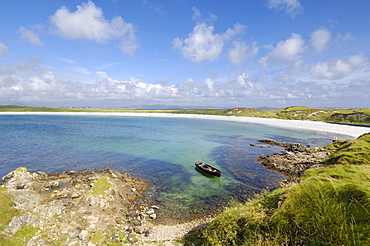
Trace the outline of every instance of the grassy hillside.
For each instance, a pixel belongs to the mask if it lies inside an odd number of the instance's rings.
[[[356,139],[357,140],[338,141],[328,146],[332,149],[330,157],[323,162],[325,164],[370,164],[370,134],[365,134]],[[370,128],[369,131],[370,133]]]
[[[318,169],[309,169],[301,179],[300,183],[294,186],[278,189],[270,193],[267,192],[256,197],[245,204],[238,204],[226,210],[203,231],[197,231],[189,235],[186,245],[193,243],[197,245],[370,245],[370,140],[370,134],[366,134],[355,140],[334,143],[331,147],[335,148],[331,156],[324,162],[332,164],[338,162],[347,164],[338,164]],[[338,157],[343,157],[345,161]]]

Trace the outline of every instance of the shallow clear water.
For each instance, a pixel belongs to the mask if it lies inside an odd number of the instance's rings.
[[[145,117],[83,116],[59,116],[5,115],[0,117],[0,177],[20,166],[27,167],[29,171],[60,172],[58,171],[112,168],[146,180],[152,184],[150,189],[146,192],[146,199],[162,208],[159,213],[160,220],[185,220],[216,212],[231,200],[243,201],[251,195],[264,189],[275,189],[278,182],[288,177],[271,171],[256,163],[256,157],[281,151],[280,147],[258,148],[249,144],[256,144],[258,139],[269,139],[279,142],[288,142],[315,145],[327,145],[335,134],[318,132],[286,129],[254,124],[194,119]],[[223,171],[220,178],[206,175],[197,171],[194,164],[198,160],[212,165]],[[335,135],[341,138],[347,137]]]

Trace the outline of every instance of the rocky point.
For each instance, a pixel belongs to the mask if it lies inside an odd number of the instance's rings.
[[[148,188],[148,184],[142,180],[132,177],[128,174],[115,171],[109,169],[97,171],[69,171],[52,174],[41,172],[30,173],[26,168],[18,168],[2,178],[1,186],[6,193],[10,194],[15,203],[15,207],[19,212],[11,220],[9,224],[2,232],[4,239],[12,237],[23,228],[32,228],[32,235],[28,235],[29,240],[18,245],[87,245],[91,246],[98,245],[117,245],[134,244],[141,237],[150,235],[153,221],[156,217],[156,212],[159,208],[155,204],[147,205],[136,203],[137,199],[143,197],[142,193]]]

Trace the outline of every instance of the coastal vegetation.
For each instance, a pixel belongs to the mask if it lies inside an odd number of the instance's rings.
[[[370,164],[370,134],[364,134],[355,140],[337,141],[329,145],[329,149],[332,149],[331,152],[330,158],[327,159],[322,163],[327,164]]]
[[[188,235],[187,242],[199,245],[370,245],[370,134],[366,134],[353,141],[338,141],[328,146],[333,150],[329,158],[323,161],[328,167],[316,169],[308,169],[302,177],[298,185],[294,185],[261,194],[244,204],[237,204],[226,210],[211,223],[205,230],[194,232]]]
[[[161,113],[184,114],[220,115],[227,116],[261,117],[262,118],[273,118],[293,120],[308,120],[334,122],[342,123],[370,125],[370,108],[355,109],[333,108],[327,108],[323,109],[317,108],[311,108],[304,106],[294,106],[281,109],[276,109],[262,108],[264,109],[246,108],[220,109],[183,109],[179,110],[175,109],[155,109],[155,110],[136,108],[138,109],[118,108],[92,108],[88,107],[84,108],[70,108],[62,107],[58,108],[44,107],[32,107],[5,105],[0,107],[0,112],[89,112],[112,113],[128,112],[129,113]]]
[[[365,134],[354,140],[337,141],[327,146],[331,153],[329,157],[320,163],[327,167],[316,169],[308,169],[300,179],[299,184],[293,184],[287,187],[260,194],[243,204],[236,203],[220,215],[204,229],[195,230],[189,233],[181,243],[188,245],[370,245],[370,134]],[[194,114],[258,117],[286,119],[304,119],[354,124],[370,124],[370,109],[315,109],[307,107],[289,107],[284,109],[264,110],[245,108],[237,108],[225,110],[210,109],[202,110],[138,110],[116,109],[80,108],[33,108],[14,106],[0,106],[0,112],[123,112]],[[13,208],[12,198],[5,191],[6,187],[0,187],[0,232],[4,229],[19,211]],[[39,229],[25,226],[11,237],[0,233],[0,245],[22,245]],[[96,180],[92,188],[92,195],[103,195],[114,186],[104,177]],[[103,240],[99,231],[92,235],[93,241],[98,244],[109,244]],[[120,241],[127,236],[121,232],[119,235]]]
[[[4,192],[6,189],[6,187],[1,187],[0,190],[0,231],[3,231],[4,227],[9,224],[9,223],[11,220],[11,218],[17,214],[17,210],[13,208],[14,203],[11,198],[9,194],[4,193]],[[3,236],[3,234],[0,234],[0,239],[2,242]]]

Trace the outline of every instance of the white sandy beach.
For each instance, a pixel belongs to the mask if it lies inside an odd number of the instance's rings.
[[[268,125],[278,127],[307,130],[320,131],[346,135],[356,138],[365,133],[370,133],[370,127],[366,127],[345,125],[328,123],[324,122],[303,120],[287,120],[268,118],[247,117],[227,116],[207,115],[185,114],[150,113],[119,113],[83,112],[0,112],[0,115],[70,115],[93,116],[125,116],[148,117],[185,118],[212,120],[217,120],[238,122]]]

